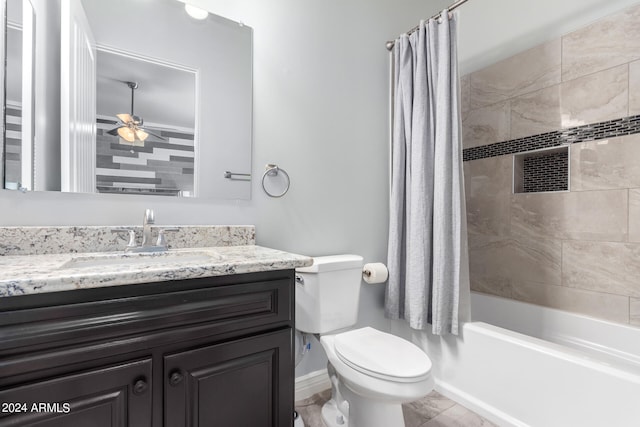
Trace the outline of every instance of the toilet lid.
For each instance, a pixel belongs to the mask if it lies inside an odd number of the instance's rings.
[[[400,382],[415,382],[428,378],[432,365],[430,359],[419,347],[397,336],[385,333],[369,327],[359,329],[337,334],[334,339],[334,348],[339,359],[351,367],[363,373],[379,378]]]

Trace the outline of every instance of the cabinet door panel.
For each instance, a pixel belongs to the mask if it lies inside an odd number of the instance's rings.
[[[165,427],[172,427],[238,427],[282,427],[291,425],[293,406],[293,368],[291,352],[292,329],[280,331],[165,356]]]
[[[151,426],[152,395],[151,391],[152,365],[151,358],[129,363],[56,378],[0,391],[0,427],[17,426],[57,427],[79,426],[104,427]]]

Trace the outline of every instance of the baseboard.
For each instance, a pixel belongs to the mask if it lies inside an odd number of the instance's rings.
[[[295,401],[299,401],[310,397],[315,394],[330,388],[331,384],[326,369],[323,369],[295,378]]]
[[[481,416],[494,423],[502,427],[529,427],[528,425],[517,419],[511,416],[457,388],[447,383],[437,380],[436,379],[435,390],[447,397],[457,402]]]

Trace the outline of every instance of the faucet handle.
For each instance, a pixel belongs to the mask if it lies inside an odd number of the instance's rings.
[[[136,239],[135,232],[133,229],[123,228],[116,228],[111,230],[112,233],[128,233],[129,235],[129,240],[126,247],[127,249],[136,247]]]
[[[173,232],[180,231],[180,228],[176,227],[165,227],[167,228],[162,228],[158,230],[158,235],[157,239],[156,246],[160,246],[165,248],[169,247],[166,239],[165,232]]]

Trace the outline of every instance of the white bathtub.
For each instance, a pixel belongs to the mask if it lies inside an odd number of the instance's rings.
[[[433,360],[436,389],[496,423],[503,426],[560,427],[627,427],[640,426],[640,329],[598,320],[561,311],[486,295],[471,293],[472,322],[464,324],[461,337],[438,338],[432,335],[413,332],[410,338],[423,346]]]

